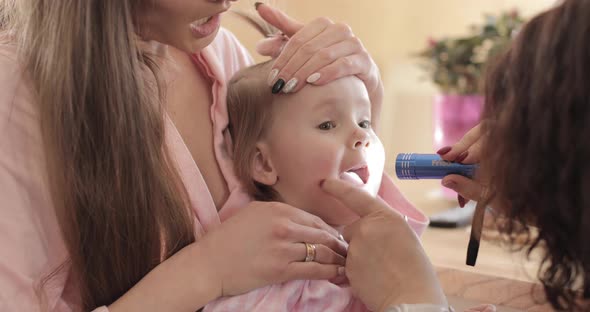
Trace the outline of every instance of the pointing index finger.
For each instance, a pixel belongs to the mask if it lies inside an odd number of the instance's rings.
[[[289,37],[293,35],[302,28],[303,28],[304,24],[290,17],[280,10],[268,5],[261,3],[256,3],[256,9],[261,17],[263,19],[270,24],[278,29],[283,33]]]
[[[350,209],[362,217],[381,210],[385,208],[379,204],[379,201],[374,198],[367,192],[344,181],[337,179],[327,179],[321,184],[323,190],[332,195]]]

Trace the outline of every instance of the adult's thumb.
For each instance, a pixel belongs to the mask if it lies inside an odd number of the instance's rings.
[[[478,182],[465,177],[460,175],[449,175],[444,177],[440,184],[446,187],[453,190],[465,198],[470,200],[479,201],[482,193],[483,186]]]
[[[349,183],[339,179],[327,179],[322,184],[323,190],[330,194],[356,213],[361,217],[363,217],[374,212],[385,209],[388,209],[387,205],[379,199],[373,197],[367,192],[358,187],[356,187]]]

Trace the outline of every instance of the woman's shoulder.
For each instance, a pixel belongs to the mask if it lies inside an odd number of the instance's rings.
[[[4,183],[18,175],[21,182],[35,179],[44,163],[42,152],[42,137],[40,127],[40,118],[34,95],[33,89],[17,54],[17,47],[14,43],[0,41],[0,165],[5,166],[1,169],[10,170],[11,175],[0,175],[0,184]]]
[[[16,44],[0,40],[0,172],[7,169],[12,173],[8,175],[0,174],[0,184],[7,183],[11,179],[17,178],[22,182],[30,182],[32,183],[20,183],[21,186],[27,184],[28,190],[33,185],[38,186],[44,162],[42,138],[40,127],[40,117],[31,82],[26,73],[18,56]]]
[[[10,37],[4,33],[0,32],[0,77],[4,79],[17,72],[21,72],[22,70],[18,60],[17,44]],[[1,84],[0,88],[5,88],[5,84]]]
[[[0,220],[11,220],[0,224],[0,268],[0,293],[8,294],[17,299],[4,303],[0,298],[0,310],[30,311],[39,309],[39,294],[36,285],[58,267],[67,256],[51,200],[47,178],[38,107],[30,79],[28,79],[14,43],[0,40],[0,197],[3,203],[0,207]],[[60,297],[66,293],[67,276],[60,273],[59,277],[50,281],[51,289],[43,294],[53,310],[66,311],[69,303]]]
[[[17,48],[15,44],[9,41],[5,41],[0,35],[0,96],[5,95],[6,91],[11,91],[15,86],[15,81],[17,76],[21,76],[20,74],[22,71],[21,67],[18,62],[17,52]]]
[[[9,116],[15,117],[14,113],[22,109],[30,113],[33,107],[32,102],[30,83],[26,78],[25,72],[21,62],[19,60],[16,44],[10,41],[2,40],[6,38],[0,37],[0,126],[4,124]]]
[[[9,39],[6,35],[0,34],[0,63],[3,65],[8,62],[9,63],[15,62],[17,57],[17,52],[16,44]]]
[[[28,77],[18,53],[17,47],[15,43],[0,40],[0,144],[6,144],[7,141],[12,141],[26,138],[30,141],[32,139],[37,140],[39,132],[39,116],[31,81]],[[6,136],[10,131],[18,134],[17,138],[10,138]]]

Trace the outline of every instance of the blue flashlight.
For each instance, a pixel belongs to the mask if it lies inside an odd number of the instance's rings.
[[[411,179],[441,179],[450,174],[458,174],[469,178],[473,178],[478,167],[476,164],[463,164],[446,161],[441,159],[439,155],[435,154],[427,154],[403,153],[396,157],[395,169],[397,177],[404,180]]]

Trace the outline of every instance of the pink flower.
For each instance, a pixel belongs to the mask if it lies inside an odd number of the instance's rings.
[[[438,44],[438,43],[434,38],[430,37],[429,37],[427,41],[429,47],[432,48],[436,47]]]

